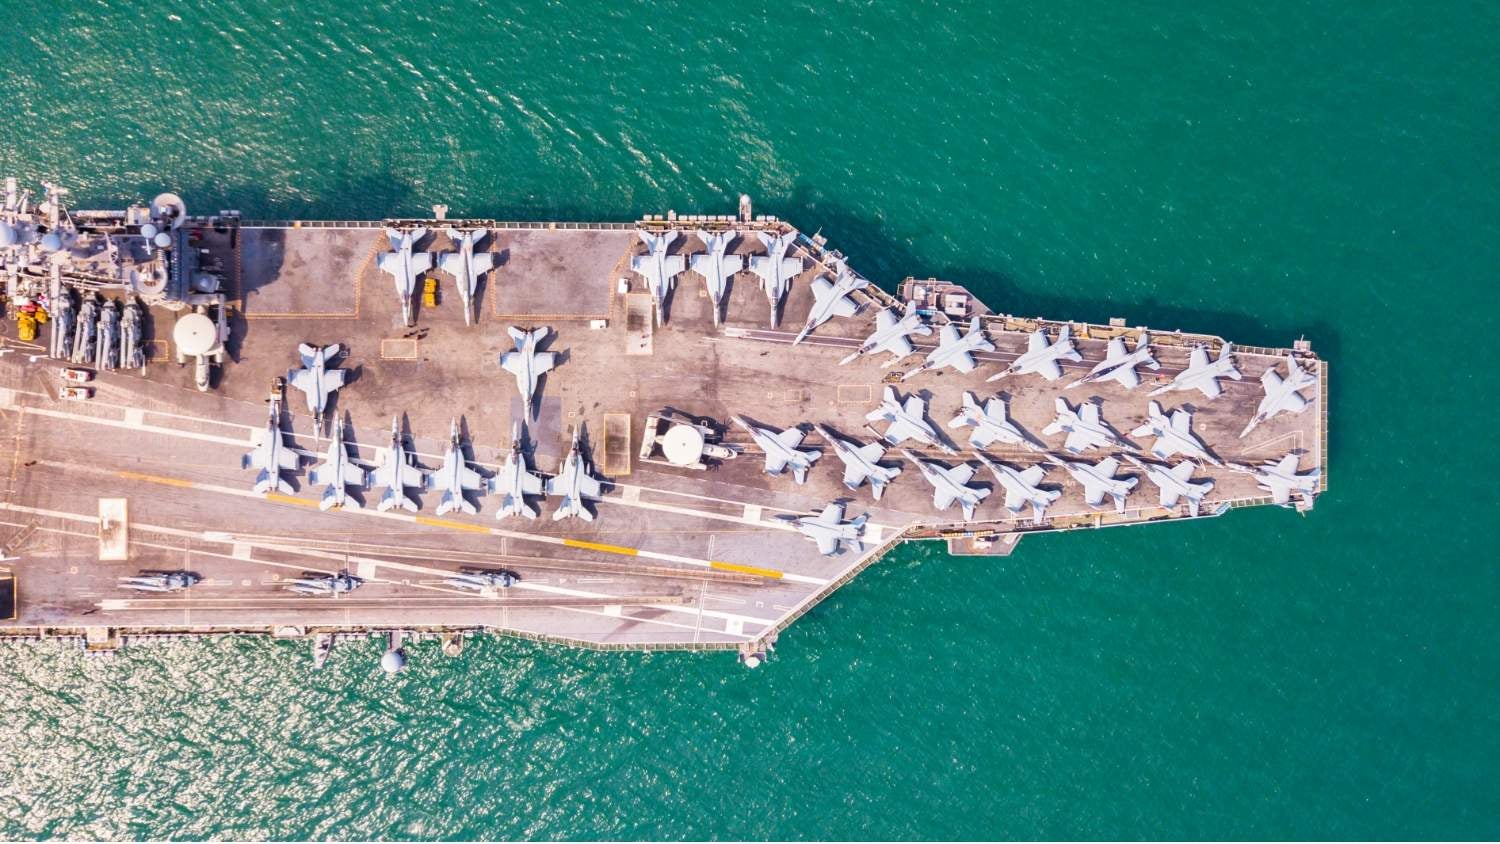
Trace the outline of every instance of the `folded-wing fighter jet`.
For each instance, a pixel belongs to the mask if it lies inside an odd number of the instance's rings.
[[[304,343],[297,347],[303,368],[287,371],[287,383],[304,393],[309,412],[313,416],[315,435],[322,436],[325,412],[332,394],[345,384],[346,371],[335,368],[329,368],[328,364],[337,358],[341,348],[339,344],[319,347]]]
[[[1225,343],[1216,359],[1210,361],[1206,347],[1197,345],[1191,352],[1188,368],[1179,373],[1172,381],[1151,391],[1148,395],[1154,396],[1171,391],[1198,389],[1207,399],[1217,398],[1223,391],[1218,382],[1218,378],[1225,377],[1238,381],[1243,377],[1235,367],[1232,354],[1232,344]]]
[[[995,381],[1012,374],[1036,373],[1049,381],[1056,380],[1062,376],[1059,360],[1078,361],[1082,359],[1070,337],[1070,326],[1064,325],[1059,330],[1056,342],[1049,342],[1045,328],[1038,328],[1028,338],[1028,348],[1004,370],[989,377],[987,381]]]
[[[1202,499],[1214,488],[1214,483],[1210,480],[1195,482],[1191,480],[1197,469],[1195,464],[1185,460],[1173,466],[1143,461],[1131,455],[1125,455],[1125,458],[1143,470],[1148,480],[1158,487],[1160,492],[1160,506],[1169,508],[1177,506],[1180,499],[1185,499],[1190,503],[1195,514],[1201,512]]]
[[[1023,470],[1019,470],[990,458],[981,451],[976,454],[992,473],[1004,491],[1004,506],[1010,512],[1018,514],[1028,505],[1032,507],[1033,516],[1032,525],[1040,525],[1044,519],[1046,507],[1059,498],[1061,492],[1043,489],[1037,486],[1045,476],[1046,470],[1042,465],[1033,465]]]
[[[938,448],[947,453],[954,453],[926,418],[926,403],[919,395],[911,394],[902,401],[893,386],[885,385],[882,404],[865,416],[871,422],[885,421],[889,424],[882,437],[892,445],[899,445],[909,439]]]
[[[393,417],[391,430],[390,445],[385,453],[384,460],[373,472],[374,483],[386,490],[376,508],[383,512],[397,506],[415,513],[419,508],[416,501],[407,494],[407,488],[426,489],[430,474],[416,467],[414,455],[407,449],[400,427],[399,417]]]
[[[98,369],[108,371],[118,369],[119,312],[117,304],[114,299],[106,299],[102,306],[97,328],[97,344],[95,364]]]
[[[840,553],[845,545],[852,545],[855,551],[863,551],[861,540],[868,515],[864,514],[849,521],[844,520],[845,509],[843,504],[835,502],[828,505],[818,514],[796,517],[792,519],[798,531],[817,545],[820,554],[832,556]]]
[[[125,300],[121,323],[120,367],[144,371],[146,364],[142,326],[142,313],[139,303],[132,298]]]
[[[803,262],[802,258],[789,258],[785,256],[796,239],[795,231],[778,235],[759,230],[756,234],[768,252],[763,256],[750,256],[749,269],[760,277],[763,289],[770,304],[770,323],[772,328],[779,327],[780,305],[794,277],[803,271]]]
[[[463,305],[465,324],[472,325],[476,318],[474,304],[479,282],[484,273],[494,267],[495,254],[485,251],[476,251],[476,247],[490,233],[487,228],[460,230],[450,227],[445,230],[457,250],[441,256],[441,268],[455,278],[455,288]]]
[[[656,236],[643,230],[637,230],[637,235],[647,248],[647,254],[631,257],[631,269],[644,278],[653,298],[657,324],[664,324],[667,320],[665,301],[675,282],[675,277],[685,270],[685,259],[681,256],[668,255],[671,245],[679,237],[679,231],[671,230]]]
[[[295,472],[301,465],[300,455],[286,445],[285,436],[280,427],[280,416],[281,404],[279,399],[273,399],[270,403],[267,424],[260,441],[252,451],[242,457],[242,468],[261,468],[253,488],[255,493],[264,494],[276,490],[289,495],[294,493],[294,489],[281,476],[281,472]]]
[[[310,575],[291,579],[287,582],[289,589],[300,594],[313,595],[334,595],[350,593],[364,584],[364,580],[343,570],[337,574]]]
[[[558,475],[551,478],[546,482],[546,494],[559,496],[561,501],[553,516],[554,522],[569,517],[577,517],[591,522],[595,516],[585,503],[586,499],[598,500],[602,495],[602,483],[590,474],[580,443],[580,431],[575,427],[571,448]]]
[[[446,581],[447,585],[458,588],[476,591],[481,591],[509,588],[519,581],[519,577],[513,572],[502,570],[471,568],[465,568]]]
[[[1095,464],[1084,462],[1067,461],[1048,454],[1048,460],[1067,471],[1084,489],[1086,504],[1094,509],[1100,507],[1106,495],[1113,499],[1116,512],[1124,514],[1127,496],[1139,483],[1139,479],[1132,476],[1116,478],[1120,463],[1116,457],[1107,457]]]
[[[809,333],[835,316],[850,317],[858,311],[858,306],[849,294],[867,286],[869,282],[853,274],[846,266],[840,265],[836,281],[830,282],[821,274],[812,281],[814,300],[805,325],[792,344],[799,344]]]
[[[119,588],[145,592],[175,592],[190,588],[201,581],[201,576],[193,572],[181,571],[172,572],[143,572],[138,575],[119,578]]]
[[[705,253],[692,256],[689,262],[692,270],[704,278],[707,291],[713,307],[713,319],[715,326],[721,323],[721,301],[727,289],[729,279],[737,272],[744,268],[744,258],[739,255],[727,254],[727,250],[738,236],[738,232],[730,230],[713,235],[702,229],[696,233],[707,249]]]
[[[1075,453],[1080,453],[1090,448],[1112,446],[1128,449],[1134,448],[1129,443],[1120,438],[1102,418],[1099,404],[1085,401],[1076,411],[1064,398],[1055,399],[1056,419],[1042,430],[1044,435],[1054,435],[1060,432],[1067,432],[1064,448]]]
[[[309,476],[310,484],[325,487],[319,506],[324,511],[337,507],[359,508],[361,503],[347,495],[347,488],[352,486],[364,488],[366,481],[366,471],[349,458],[345,438],[345,421],[341,418],[336,421],[334,434],[323,462],[312,469]]]
[[[1256,413],[1239,436],[1244,437],[1264,421],[1283,412],[1300,413],[1308,407],[1309,403],[1298,391],[1316,385],[1317,378],[1298,364],[1290,352],[1286,357],[1289,377],[1283,379],[1276,371],[1274,366],[1262,373],[1261,380],[1264,394]]]
[[[1155,436],[1156,440],[1151,449],[1151,454],[1163,460],[1179,454],[1198,459],[1213,465],[1222,465],[1220,461],[1209,452],[1202,442],[1192,431],[1192,412],[1184,408],[1175,409],[1170,415],[1164,414],[1159,403],[1154,400],[1148,402],[1148,417],[1146,422],[1132,431],[1132,437]]]
[[[909,451],[903,450],[904,456],[915,464],[923,476],[934,488],[933,507],[939,511],[947,510],[954,502],[960,503],[965,520],[973,520],[976,507],[993,491],[986,487],[971,487],[967,485],[975,473],[974,467],[966,462],[950,467],[944,467],[938,463],[921,459]]]
[[[459,427],[455,418],[450,424],[450,439],[439,468],[432,476],[433,486],[442,494],[436,512],[439,516],[455,511],[476,515],[478,508],[467,497],[466,492],[480,492],[485,488],[484,480],[480,474],[469,467],[463,452]]]
[[[796,427],[790,427],[778,433],[752,424],[743,417],[734,415],[732,421],[750,434],[753,440],[765,453],[765,471],[772,475],[779,475],[790,466],[796,484],[805,483],[808,470],[821,456],[821,451],[797,449],[804,437],[803,431]]]
[[[418,278],[432,267],[432,254],[415,251],[415,247],[427,234],[427,228],[417,227],[405,232],[387,226],[385,232],[393,251],[382,253],[378,259],[378,268],[393,277],[396,293],[401,303],[404,325],[413,325],[412,312],[413,295],[416,289]]]
[[[986,336],[979,316],[973,316],[970,322],[968,331],[961,336],[958,327],[949,322],[941,327],[939,345],[928,354],[923,364],[902,376],[903,381],[923,372],[947,366],[953,368],[960,373],[968,373],[975,370],[974,351],[994,351],[995,347]]]
[[[1006,400],[999,396],[990,397],[981,407],[974,393],[966,391],[963,397],[962,410],[948,424],[949,428],[973,427],[969,442],[975,449],[983,449],[997,441],[1037,451],[1045,450],[1010,419]]]
[[[915,302],[908,302],[903,314],[898,315],[894,309],[886,308],[877,313],[875,330],[855,352],[840,360],[840,365],[846,364],[866,354],[881,351],[890,352],[894,357],[881,365],[888,368],[914,351],[910,337],[914,335],[927,336],[932,333],[932,328],[924,323],[918,313]]]
[[[528,331],[512,326],[506,329],[515,346],[515,350],[503,353],[500,358],[501,367],[514,375],[523,401],[523,415],[530,420],[535,418],[534,397],[540,376],[554,367],[556,362],[556,352],[538,352],[538,346],[550,334],[550,327],[544,326]]]
[[[1084,384],[1104,382],[1114,380],[1127,389],[1133,389],[1140,384],[1140,377],[1136,370],[1137,365],[1156,371],[1160,366],[1151,353],[1148,332],[1142,331],[1132,351],[1127,352],[1124,339],[1120,337],[1111,338],[1107,346],[1106,357],[1092,368],[1089,373],[1068,385],[1065,390]]]
[[[1278,460],[1267,460],[1259,468],[1235,464],[1234,468],[1252,473],[1260,487],[1271,492],[1274,503],[1285,506],[1289,504],[1293,492],[1298,493],[1304,502],[1310,502],[1316,494],[1320,470],[1314,469],[1306,473],[1298,474],[1299,458],[1297,454],[1289,453]]]
[[[887,449],[878,442],[863,444],[842,438],[826,426],[818,425],[817,430],[830,445],[845,467],[843,482],[848,489],[855,492],[865,481],[869,482],[874,500],[879,501],[887,484],[901,473],[901,468],[882,466],[879,462],[884,456]]]
[[[491,481],[491,491],[501,496],[501,502],[496,514],[497,520],[518,514],[532,520],[538,516],[538,509],[526,501],[526,496],[540,496],[544,494],[544,483],[541,477],[528,469],[526,457],[522,449],[523,445],[519,423],[513,429],[513,442],[505,463]]]

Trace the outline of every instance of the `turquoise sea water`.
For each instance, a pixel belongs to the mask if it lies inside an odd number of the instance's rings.
[[[1330,490],[1310,516],[1260,509],[1205,523],[1030,539],[1008,560],[951,559],[925,545],[896,552],[794,626],[768,667],[746,672],[726,656],[593,654],[488,638],[454,661],[418,645],[409,671],[393,680],[377,674],[378,646],[339,648],[326,671],[310,675],[305,647],[261,641],[188,642],[93,663],[59,646],[0,646],[0,836],[369,838],[1500,837],[1500,628],[1497,624],[1494,285],[1499,255],[1500,15],[1493,4],[1123,4],[1008,1],[950,4],[647,5],[585,2],[487,10],[464,4],[8,4],[0,38],[0,174],[64,180],[82,206],[107,207],[173,188],[196,209],[238,208],[254,217],[360,218],[423,213],[431,203],[500,218],[624,219],[669,209],[731,213],[737,193],[808,230],[820,229],[867,274],[890,285],[908,273],[962,280],[1002,311],[1214,331],[1245,344],[1286,344],[1304,334],[1333,365]]]

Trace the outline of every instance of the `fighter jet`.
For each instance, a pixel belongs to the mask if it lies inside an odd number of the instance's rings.
[[[539,344],[550,334],[550,327],[544,326],[528,331],[511,326],[507,330],[515,345],[515,351],[503,353],[500,358],[501,367],[514,374],[523,402],[523,415],[527,418],[535,419],[534,397],[540,376],[554,367],[556,363],[556,353],[537,351]]]
[[[341,349],[339,343],[321,347],[303,343],[297,348],[303,367],[287,371],[287,383],[304,393],[308,409],[313,418],[315,435],[320,437],[323,431],[325,412],[332,394],[344,385],[346,371],[335,368],[328,368],[328,363],[336,359]]]
[[[336,507],[361,508],[359,501],[347,495],[347,488],[353,486],[364,488],[366,481],[366,471],[349,458],[345,442],[345,422],[340,417],[336,422],[334,434],[323,462],[311,470],[309,480],[312,485],[325,487],[319,506],[320,510],[326,511]]]
[[[1074,453],[1081,453],[1089,448],[1111,446],[1134,450],[1133,446],[1118,436],[1102,418],[1099,404],[1085,401],[1076,411],[1064,398],[1055,399],[1056,419],[1042,430],[1044,435],[1052,435],[1066,431],[1065,448]]]
[[[685,270],[685,258],[668,254],[671,244],[680,236],[676,230],[667,231],[659,235],[653,235],[643,230],[637,230],[637,234],[648,250],[645,255],[631,257],[631,269],[645,279],[653,298],[657,324],[662,324],[668,321],[664,303],[674,284],[675,276]]]
[[[929,336],[933,329],[924,323],[917,311],[916,302],[909,302],[901,315],[889,308],[881,310],[876,316],[876,329],[855,352],[840,360],[840,365],[846,364],[866,354],[879,351],[890,352],[894,357],[882,364],[883,368],[893,365],[914,351],[910,336],[914,335]]]
[[[1004,370],[991,376],[986,380],[993,382],[1011,374],[1035,373],[1050,381],[1060,378],[1062,373],[1058,360],[1078,361],[1082,359],[1070,337],[1070,326],[1064,325],[1059,330],[1056,342],[1049,342],[1045,328],[1039,328],[1029,336],[1027,351],[1023,353]]]
[[[1194,513],[1200,512],[1202,499],[1215,486],[1211,479],[1194,483],[1191,479],[1197,468],[1192,462],[1185,460],[1174,466],[1145,462],[1131,455],[1125,455],[1125,458],[1143,470],[1148,480],[1160,489],[1160,506],[1170,508],[1175,507],[1181,498],[1186,498],[1191,505]]]
[[[458,588],[476,591],[484,591],[510,587],[519,581],[519,577],[512,572],[501,570],[466,568],[445,581],[448,585]]]
[[[885,385],[882,404],[865,416],[871,422],[884,421],[890,423],[882,437],[892,445],[899,445],[908,439],[939,448],[946,453],[955,453],[939,436],[934,428],[926,419],[926,402],[914,393],[901,401],[893,386]]]
[[[281,476],[282,472],[296,471],[301,465],[300,455],[287,446],[280,425],[281,400],[275,397],[269,404],[268,421],[260,441],[256,448],[242,457],[242,468],[260,468],[252,491],[263,495],[274,489],[286,494],[294,494],[294,489]]]
[[[869,482],[874,500],[879,501],[886,485],[901,473],[901,468],[881,466],[879,462],[884,457],[886,449],[878,442],[862,445],[855,441],[843,439],[826,426],[818,425],[817,430],[830,445],[845,467],[843,482],[848,489],[855,492],[865,481]]]
[[[750,434],[754,442],[765,452],[765,472],[777,476],[790,466],[796,484],[804,484],[808,470],[821,456],[821,452],[814,450],[800,450],[796,447],[801,444],[805,434],[798,428],[790,427],[778,433],[766,428],[755,426],[740,416],[733,416],[732,421]]]
[[[72,355],[77,314],[74,307],[71,292],[64,287],[52,301],[51,323],[51,354],[54,358],[69,359]]]
[[[444,230],[456,247],[456,251],[442,255],[440,267],[456,279],[455,288],[463,305],[465,325],[473,325],[475,320],[474,300],[480,278],[494,266],[495,254],[485,251],[476,251],[476,247],[489,233],[489,229],[460,230],[450,227]]]
[[[974,315],[971,319],[968,331],[961,336],[957,327],[950,323],[942,326],[939,345],[928,355],[922,365],[908,372],[902,377],[904,381],[922,372],[951,365],[958,373],[969,373],[975,369],[973,351],[994,351],[995,347],[986,336],[979,317]]]
[[[1169,415],[1164,414],[1159,403],[1153,400],[1148,403],[1148,420],[1132,432],[1133,437],[1152,435],[1157,439],[1150,452],[1158,458],[1165,459],[1177,454],[1181,454],[1215,465],[1222,465],[1218,459],[1210,454],[1202,442],[1191,430],[1192,412],[1182,408],[1175,410]]]
[[[786,254],[797,238],[795,232],[777,235],[764,231],[758,231],[757,236],[767,250],[766,256],[750,256],[749,269],[760,277],[763,289],[770,303],[770,322],[773,329],[779,327],[780,305],[794,277],[802,272],[803,262],[801,258],[787,258]]]
[[[1260,487],[1271,492],[1274,503],[1285,506],[1289,504],[1292,491],[1298,493],[1304,501],[1311,501],[1316,493],[1320,470],[1314,469],[1307,473],[1298,474],[1299,457],[1295,454],[1290,453],[1277,460],[1267,460],[1258,468],[1233,463],[1232,468],[1252,473]]]
[[[539,496],[544,495],[544,483],[541,477],[528,469],[526,457],[523,452],[520,425],[516,424],[513,429],[513,444],[505,463],[491,481],[491,492],[501,495],[501,503],[495,518],[500,519],[519,514],[529,519],[535,519],[538,515],[538,509],[526,501],[526,495]]]
[[[1113,499],[1116,513],[1124,513],[1127,497],[1139,482],[1137,477],[1115,478],[1120,462],[1114,457],[1107,457],[1096,464],[1063,460],[1053,455],[1048,455],[1049,460],[1069,473],[1084,488],[1086,504],[1094,509],[1100,507],[1106,494]]]
[[[99,309],[96,297],[92,292],[85,292],[82,297],[82,303],[77,315],[77,322],[73,342],[71,360],[74,364],[92,364],[96,357],[96,338],[98,314]]]
[[[855,551],[863,551],[861,540],[869,514],[863,514],[849,522],[844,520],[845,508],[843,504],[835,502],[828,505],[817,515],[807,515],[790,518],[797,530],[810,540],[816,543],[820,554],[829,556],[839,554],[845,545],[852,545]]]
[[[1209,399],[1215,398],[1223,392],[1217,380],[1223,376],[1238,381],[1243,377],[1234,365],[1232,355],[1232,344],[1225,343],[1216,360],[1210,361],[1206,347],[1197,345],[1191,352],[1189,366],[1175,377],[1173,381],[1151,391],[1148,395],[1153,396],[1176,390],[1198,389]]]
[[[585,503],[585,499],[599,499],[602,494],[602,483],[591,475],[581,449],[579,429],[575,428],[571,448],[558,475],[551,478],[546,482],[546,494],[560,496],[562,500],[553,517],[554,522],[569,517],[577,517],[591,522],[595,516]]]
[[[830,283],[823,275],[813,279],[812,288],[815,300],[804,327],[794,340],[793,345],[798,344],[813,330],[835,316],[849,317],[857,313],[858,307],[849,294],[868,285],[868,281],[858,277],[841,265],[835,282]]]
[[[713,318],[715,326],[721,323],[721,301],[726,291],[729,279],[737,272],[744,268],[743,256],[726,254],[728,248],[738,236],[738,232],[730,230],[715,235],[703,230],[698,230],[697,234],[707,250],[704,254],[694,255],[690,260],[691,269],[705,279],[707,290],[713,305]]]
[[[1317,378],[1298,364],[1292,353],[1286,355],[1289,376],[1283,380],[1273,367],[1262,373],[1261,382],[1265,394],[1258,407],[1257,412],[1240,434],[1242,438],[1261,423],[1282,412],[1300,413],[1308,407],[1308,401],[1297,392],[1317,384]]]
[[[180,571],[176,572],[144,572],[139,575],[119,578],[119,587],[144,592],[173,592],[185,590],[197,584],[201,580],[200,576],[191,572]]]
[[[1065,390],[1084,384],[1114,380],[1127,389],[1134,389],[1141,381],[1136,366],[1143,366],[1156,371],[1160,365],[1151,354],[1148,333],[1142,330],[1133,351],[1127,352],[1124,339],[1120,337],[1112,338],[1108,343],[1106,357],[1081,378],[1069,384]]]
[[[991,488],[966,486],[976,471],[969,463],[961,463],[948,469],[937,463],[921,459],[909,451],[903,450],[904,457],[916,464],[921,474],[934,488],[933,507],[939,511],[947,510],[955,501],[960,503],[966,520],[973,520],[975,508],[992,492]]]
[[[419,510],[417,502],[406,493],[407,488],[425,489],[428,485],[430,475],[415,466],[415,457],[407,450],[401,430],[399,417],[393,416],[390,445],[385,453],[384,460],[373,472],[374,484],[385,488],[385,492],[377,506],[378,511],[384,512],[398,506],[413,513]]]
[[[115,299],[106,299],[102,307],[98,323],[96,365],[101,370],[115,370],[118,365],[119,315]]]
[[[1006,399],[997,396],[990,398],[981,407],[974,393],[965,391],[962,409],[948,424],[948,428],[975,427],[970,436],[970,444],[977,449],[985,448],[997,441],[1037,451],[1044,449],[1009,419]]]
[[[432,253],[415,252],[415,246],[428,234],[425,227],[416,227],[404,233],[395,228],[387,227],[384,231],[394,251],[382,253],[378,259],[378,267],[393,277],[396,292],[401,302],[404,325],[413,325],[412,302],[419,277],[432,267]]]
[[[467,498],[466,491],[482,491],[485,487],[482,476],[468,466],[463,452],[459,427],[455,418],[450,424],[450,440],[440,467],[432,476],[434,487],[441,491],[441,498],[435,513],[439,516],[455,511],[476,515],[478,508]]]
[[[349,574],[347,571],[341,571],[337,574],[312,575],[288,580],[288,589],[301,594],[314,595],[333,595],[350,593],[364,584],[364,579]]]
[[[1060,497],[1060,491],[1042,489],[1036,486],[1045,477],[1046,469],[1038,464],[1023,470],[1017,470],[978,451],[977,456],[991,471],[1004,490],[1004,506],[1010,512],[1018,514],[1029,504],[1033,514],[1032,525],[1041,525],[1045,516],[1045,508]]]
[[[142,313],[138,302],[133,299],[126,299],[121,322],[120,364],[122,368],[144,371],[146,364],[146,360],[142,338]]]

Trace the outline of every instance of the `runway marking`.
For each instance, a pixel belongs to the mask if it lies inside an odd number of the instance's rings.
[[[481,534],[492,534],[492,529],[482,525],[476,525],[438,517],[414,516],[412,519],[415,523],[430,526]]]
[[[724,612],[711,611],[701,613],[696,609],[675,604],[639,604],[632,601],[635,596],[623,595],[609,595],[542,584],[521,582],[512,587],[572,597],[598,598],[601,603],[623,606],[643,606],[648,609],[715,618],[724,621],[727,629],[730,621],[738,619],[742,630],[744,621],[769,629],[776,621]],[[0,510],[97,525],[97,517],[67,512],[0,502]],[[549,608],[592,615],[609,615],[647,624],[695,631],[702,627],[664,620],[576,607],[544,605]],[[305,564],[284,563],[258,558],[243,558],[201,549],[195,549],[190,553],[224,559],[239,559],[259,565],[302,571],[322,571],[331,575],[334,570],[321,570]],[[143,532],[222,542],[230,541],[209,539],[207,533],[148,525],[136,525]],[[449,578],[452,572],[377,560],[375,564],[420,572],[437,573]],[[265,544],[266,548],[317,557],[344,559],[343,555],[326,552],[309,554],[301,549]],[[88,533],[69,531],[53,527],[39,527],[40,530],[82,537],[92,537]],[[132,539],[133,544],[164,550],[182,550],[175,547]],[[531,629],[507,623],[500,626],[507,629]],[[491,605],[504,609],[508,605],[498,601]],[[752,639],[752,636],[741,633],[738,638]],[[433,589],[437,591],[449,592],[454,590]],[[362,558],[348,558],[352,562]]]
[[[752,574],[771,579],[805,583],[819,586],[826,585],[826,580],[756,567],[701,559],[660,552],[554,536],[520,533],[450,520],[392,512],[352,510],[344,512],[478,533],[507,537],[511,539],[557,545],[625,556],[648,558],[712,569]],[[256,494],[252,491],[139,473],[128,473],[133,479],[202,491],[270,501],[274,503],[288,503],[316,507],[318,502],[278,494],[273,498]],[[106,471],[51,461],[39,461],[44,465],[76,471]],[[408,569],[423,570],[419,566]],[[127,473],[117,472],[123,478]]]
[[[755,575],[773,579],[781,579],[785,576],[783,572],[777,570],[720,561],[711,561],[709,567],[716,570]]]
[[[262,496],[265,500],[277,503],[298,505],[312,507],[316,508],[320,506],[320,501],[304,499],[279,493],[269,492]]]
[[[569,547],[578,548],[628,556],[637,556],[641,553],[638,549],[622,546],[572,539],[564,539],[563,544]]]
[[[194,483],[190,481],[122,470],[117,472],[118,476],[126,480],[132,480],[166,485],[181,488],[190,489],[194,487]]]

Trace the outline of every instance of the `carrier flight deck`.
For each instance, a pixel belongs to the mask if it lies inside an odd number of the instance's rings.
[[[626,223],[525,223],[459,218],[437,205],[431,218],[361,222],[249,221],[235,212],[194,213],[172,193],[123,210],[77,211],[57,185],[30,192],[9,179],[0,224],[0,265],[6,296],[0,351],[0,636],[67,636],[103,651],[140,636],[262,633],[327,641],[335,633],[461,636],[483,630],[591,648],[730,650],[754,665],[786,627],[901,541],[937,540],[960,554],[1008,554],[1023,534],[1191,519],[1260,503],[1306,510],[1326,487],[1327,367],[1303,340],[1283,349],[1248,347],[1167,326],[1100,325],[1013,316],[949,281],[910,279],[882,287],[858,274],[858,261],[741,201],[737,215],[651,215]]]

